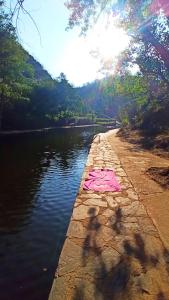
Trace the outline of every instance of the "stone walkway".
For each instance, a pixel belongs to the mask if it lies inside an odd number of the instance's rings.
[[[154,225],[122,167],[120,162],[116,154],[111,147],[107,139],[106,134],[99,134],[93,141],[86,166],[83,176],[80,189],[76,199],[67,235],[60,258],[58,267],[49,299],[54,300],[92,300],[96,299],[101,300],[138,300],[142,299],[157,300],[165,300],[169,299],[169,269],[168,265],[169,261],[168,253],[164,246]],[[104,167],[115,170],[117,176],[122,188],[122,192],[107,192],[103,193],[88,191],[83,191],[82,186],[84,180],[91,169]]]

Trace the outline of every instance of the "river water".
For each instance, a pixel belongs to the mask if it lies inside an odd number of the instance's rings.
[[[94,135],[99,132],[104,130],[98,127],[88,127],[84,128],[75,128],[59,129],[41,133],[37,133],[4,137],[0,141],[0,300],[47,300],[63,243],[71,215],[73,206],[80,183],[90,144]]]

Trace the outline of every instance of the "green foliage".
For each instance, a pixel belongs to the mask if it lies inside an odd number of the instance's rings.
[[[0,129],[15,129],[36,128],[48,126],[54,126],[59,123],[66,124],[72,122],[72,118],[83,115],[84,111],[84,106],[82,101],[76,92],[76,89],[71,86],[63,73],[55,80],[51,78],[51,77],[35,59],[26,52],[18,42],[14,28],[11,23],[8,15],[1,9],[0,14],[0,97]],[[2,2],[0,6],[4,6]]]
[[[7,16],[2,9],[0,12],[0,46],[1,44],[0,53],[0,112],[0,130],[2,125],[4,110],[6,110],[7,106],[11,108],[15,103],[16,101],[29,100],[27,96],[30,91],[30,87],[23,73],[25,70],[29,74],[31,67],[26,63],[27,58],[26,54],[22,47],[19,44],[16,39],[15,30],[9,20]]]
[[[80,26],[83,33],[85,33],[92,23],[104,12],[106,16],[113,14],[118,16],[119,26],[123,27],[128,33],[132,37],[129,49],[127,49],[119,59],[118,70],[118,76],[113,79],[105,80],[103,84],[103,93],[106,97],[106,99],[120,95],[130,100],[125,107],[120,113],[120,118],[124,126],[129,126],[153,131],[164,130],[169,127],[169,119],[166,113],[169,107],[169,38],[168,40],[169,32],[169,11],[167,1],[148,1],[126,0],[108,1],[104,0],[98,1],[79,0],[75,1],[71,0],[66,4],[70,12],[69,27],[71,28],[76,25]],[[133,65],[139,66],[139,74],[132,76],[129,72]]]
[[[17,128],[34,128],[48,126],[76,124],[82,124],[98,122],[102,123],[106,120],[114,117],[118,114],[123,125],[133,128],[140,128],[153,131],[164,130],[169,127],[169,119],[167,113],[169,109],[169,41],[168,37],[169,29],[169,25],[165,7],[161,7],[163,10],[163,14],[157,9],[152,13],[152,1],[120,0],[116,1],[98,0],[71,0],[67,2],[67,6],[70,11],[69,27],[71,28],[76,25],[80,26],[83,33],[88,29],[93,22],[99,17],[102,12],[109,14],[114,13],[119,15],[119,25],[126,29],[132,37],[130,47],[119,58],[119,64],[118,73],[113,77],[106,78],[100,81],[96,81],[80,88],[76,89],[70,84],[63,73],[55,80],[48,74],[38,62],[24,50],[18,42],[15,30],[11,23],[8,15],[1,9],[0,18],[0,126],[6,129]],[[129,70],[135,64],[139,66],[139,73],[132,76]],[[0,8],[4,6],[4,1],[0,1]],[[95,118],[99,116],[99,120]]]
[[[120,107],[124,105],[127,101],[128,100],[126,96],[120,95],[114,90],[114,78],[110,77],[102,80],[98,80],[94,82],[87,84],[82,87],[77,89],[77,92],[79,95],[83,100],[85,113],[94,113],[100,118],[111,118],[117,116]]]

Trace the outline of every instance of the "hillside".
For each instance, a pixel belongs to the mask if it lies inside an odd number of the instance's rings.
[[[52,77],[51,76],[43,67],[35,58],[26,51],[26,53],[28,57],[28,58],[27,62],[32,66],[34,71],[34,75],[35,79],[40,80],[52,80]]]
[[[81,87],[77,88],[77,92],[78,94],[89,111],[94,112],[98,117],[107,118],[113,118],[118,116],[120,110],[129,103],[129,98],[125,96],[117,95],[113,95],[107,92],[105,85],[109,79],[109,78],[105,79],[99,80],[89,83]]]

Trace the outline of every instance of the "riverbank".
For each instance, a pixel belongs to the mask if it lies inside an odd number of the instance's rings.
[[[53,130],[61,128],[77,128],[92,127],[101,126],[97,124],[90,124],[88,125],[80,125],[66,126],[50,127],[38,129],[22,130],[18,130],[2,131],[0,132],[0,136],[10,135],[21,134],[41,132],[45,132],[51,130]]]
[[[101,299],[135,300],[148,299],[155,300],[169,298],[168,261],[169,254],[167,246],[167,241],[162,240],[167,232],[162,232],[161,228],[157,226],[153,216],[149,213],[149,206],[140,196],[146,192],[147,197],[154,192],[154,196],[156,196],[156,189],[145,182],[142,191],[138,188],[128,172],[131,167],[136,168],[134,157],[130,161],[130,165],[125,162],[126,154],[124,155],[123,141],[119,145],[119,140],[115,135],[116,131],[111,131],[104,134],[99,134],[93,141],[88,158],[82,179],[80,188],[74,206],[72,215],[53,284],[49,299],[51,300],[82,299],[86,300]],[[90,170],[96,168],[113,168],[122,187],[122,192],[107,192],[103,193],[88,191],[84,191],[82,188],[84,180]],[[132,150],[127,150],[131,152],[127,155],[128,159],[132,156]],[[142,166],[140,159],[137,157],[136,162]],[[161,197],[163,197],[163,190],[159,188]]]
[[[106,128],[98,127],[87,127],[85,128],[55,129],[44,133],[33,133],[22,135],[9,135],[0,139],[0,164],[1,168],[0,179],[1,184],[0,193],[0,238],[1,242],[0,269],[0,299],[47,300],[50,291],[53,277],[64,241],[71,214],[72,207],[80,184],[89,149],[93,136]]]
[[[109,134],[108,140],[111,145],[115,150],[117,154],[120,159],[124,169],[132,184],[137,192],[140,199],[145,206],[148,212],[157,228],[163,242],[169,250],[169,218],[168,220],[169,212],[169,189],[159,181],[157,184],[158,177],[151,176],[148,171],[152,169],[168,169],[169,163],[169,159],[155,154],[149,151],[135,147],[135,145],[126,141],[125,141],[114,134]]]
[[[123,141],[127,141],[135,146],[135,148],[143,150],[143,149],[148,150],[157,155],[164,157],[169,158],[169,131],[164,131],[163,133],[159,133],[153,134],[142,130],[132,130],[129,128],[123,128],[119,131],[118,135]]]

